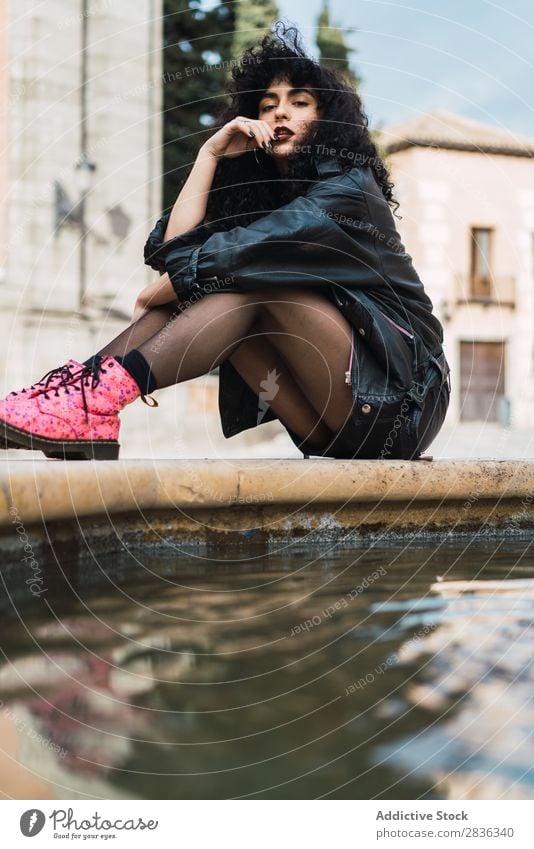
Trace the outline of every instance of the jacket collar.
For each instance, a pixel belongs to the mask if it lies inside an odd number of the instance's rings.
[[[320,180],[343,172],[341,167],[335,158],[321,159],[316,154],[312,157],[317,174]]]

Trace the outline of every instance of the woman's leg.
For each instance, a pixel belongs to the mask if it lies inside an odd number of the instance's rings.
[[[6,439],[20,446],[43,450],[47,456],[115,459],[118,455],[119,411],[150,387],[162,388],[200,376],[233,356],[244,343],[255,338],[256,371],[251,372],[249,358],[243,352],[235,358],[260,398],[267,382],[271,407],[290,431],[321,449],[328,446],[333,432],[343,425],[352,410],[352,394],[342,379],[350,350],[351,328],[325,294],[316,290],[274,287],[266,291],[212,293],[168,315],[148,314],[101,350],[111,356],[96,359],[79,373],[67,375],[67,365],[59,369],[62,378],[43,392],[27,395],[24,400],[9,398],[1,402],[0,418]],[[113,369],[115,355],[123,364],[123,369]],[[146,339],[155,325],[159,329]],[[139,345],[131,351],[131,343]]]
[[[229,359],[242,378],[257,395],[266,408],[271,407],[282,423],[291,429],[311,446],[318,448],[324,448],[331,442],[333,435],[308,400],[297,382],[289,365],[265,335],[252,335],[243,341]]]
[[[335,305],[320,291],[307,288],[280,288],[264,306],[258,328],[283,358],[290,369],[294,379],[311,405],[320,415],[332,434],[339,431],[350,416],[353,404],[351,386],[347,385],[344,378],[351,352],[352,327]]]
[[[150,338],[182,312],[178,300],[169,304],[152,308],[144,315],[132,324],[97,352],[99,356],[123,356],[130,351],[137,348],[145,341]]]
[[[351,388],[344,383],[344,373],[351,350],[351,327],[334,305],[322,291],[293,287],[274,287],[268,290],[256,290],[242,293],[226,292],[206,295],[169,320],[166,325],[136,348],[148,363],[159,388],[183,382],[206,373],[227,359],[232,361],[259,396],[262,391],[262,383],[274,369],[280,374],[279,387],[270,404],[283,423],[312,444],[326,445],[347,419],[352,408]],[[249,359],[252,339],[255,339],[255,365]]]

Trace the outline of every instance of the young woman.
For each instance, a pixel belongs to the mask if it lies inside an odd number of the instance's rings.
[[[443,331],[396,230],[390,206],[395,204],[388,172],[371,139],[360,99],[340,74],[305,56],[297,30],[278,23],[273,32],[244,54],[228,86],[230,104],[220,115],[222,126],[205,141],[173,208],[159,219],[145,244],[144,259],[160,275],[137,298],[132,325],[85,363],[72,360],[50,372],[30,388],[11,393],[0,404],[0,431],[6,447],[35,448],[54,458],[118,458],[119,411],[139,397],[144,401],[155,390],[198,377],[219,366],[219,408],[225,437],[278,417],[303,454],[341,458],[418,458],[442,426],[449,400],[448,366],[442,351]]]

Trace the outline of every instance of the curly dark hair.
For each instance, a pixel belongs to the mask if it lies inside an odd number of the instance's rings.
[[[259,112],[259,102],[273,79],[283,79],[295,87],[307,87],[313,90],[318,102],[319,119],[311,123],[303,147],[312,151],[317,160],[335,158],[344,172],[356,164],[371,168],[386,200],[397,209],[399,204],[392,195],[393,184],[389,179],[389,172],[368,132],[368,120],[359,97],[340,71],[330,68],[307,56],[301,45],[301,38],[297,28],[278,20],[272,30],[258,44],[245,50],[239,62],[232,69],[232,79],[226,83],[225,91],[230,97],[230,104],[223,107],[217,115],[217,124],[221,126],[240,115],[257,119]],[[245,226],[270,211],[306,192],[309,181],[317,179],[311,156],[304,156],[297,151],[287,157],[287,173],[281,176],[273,159],[259,147],[240,156],[219,160],[210,192],[204,222],[217,229],[229,229],[238,225]]]

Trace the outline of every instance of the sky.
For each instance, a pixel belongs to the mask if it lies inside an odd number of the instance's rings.
[[[439,107],[472,119],[534,138],[534,0],[510,0],[506,4],[487,0],[409,0],[329,0],[331,24],[345,30],[347,44],[357,50],[350,59],[362,81],[360,93],[371,127],[402,121]],[[318,55],[314,40],[315,26],[323,0],[278,0],[281,19],[299,26],[308,53]],[[346,32],[351,26],[356,32]]]

